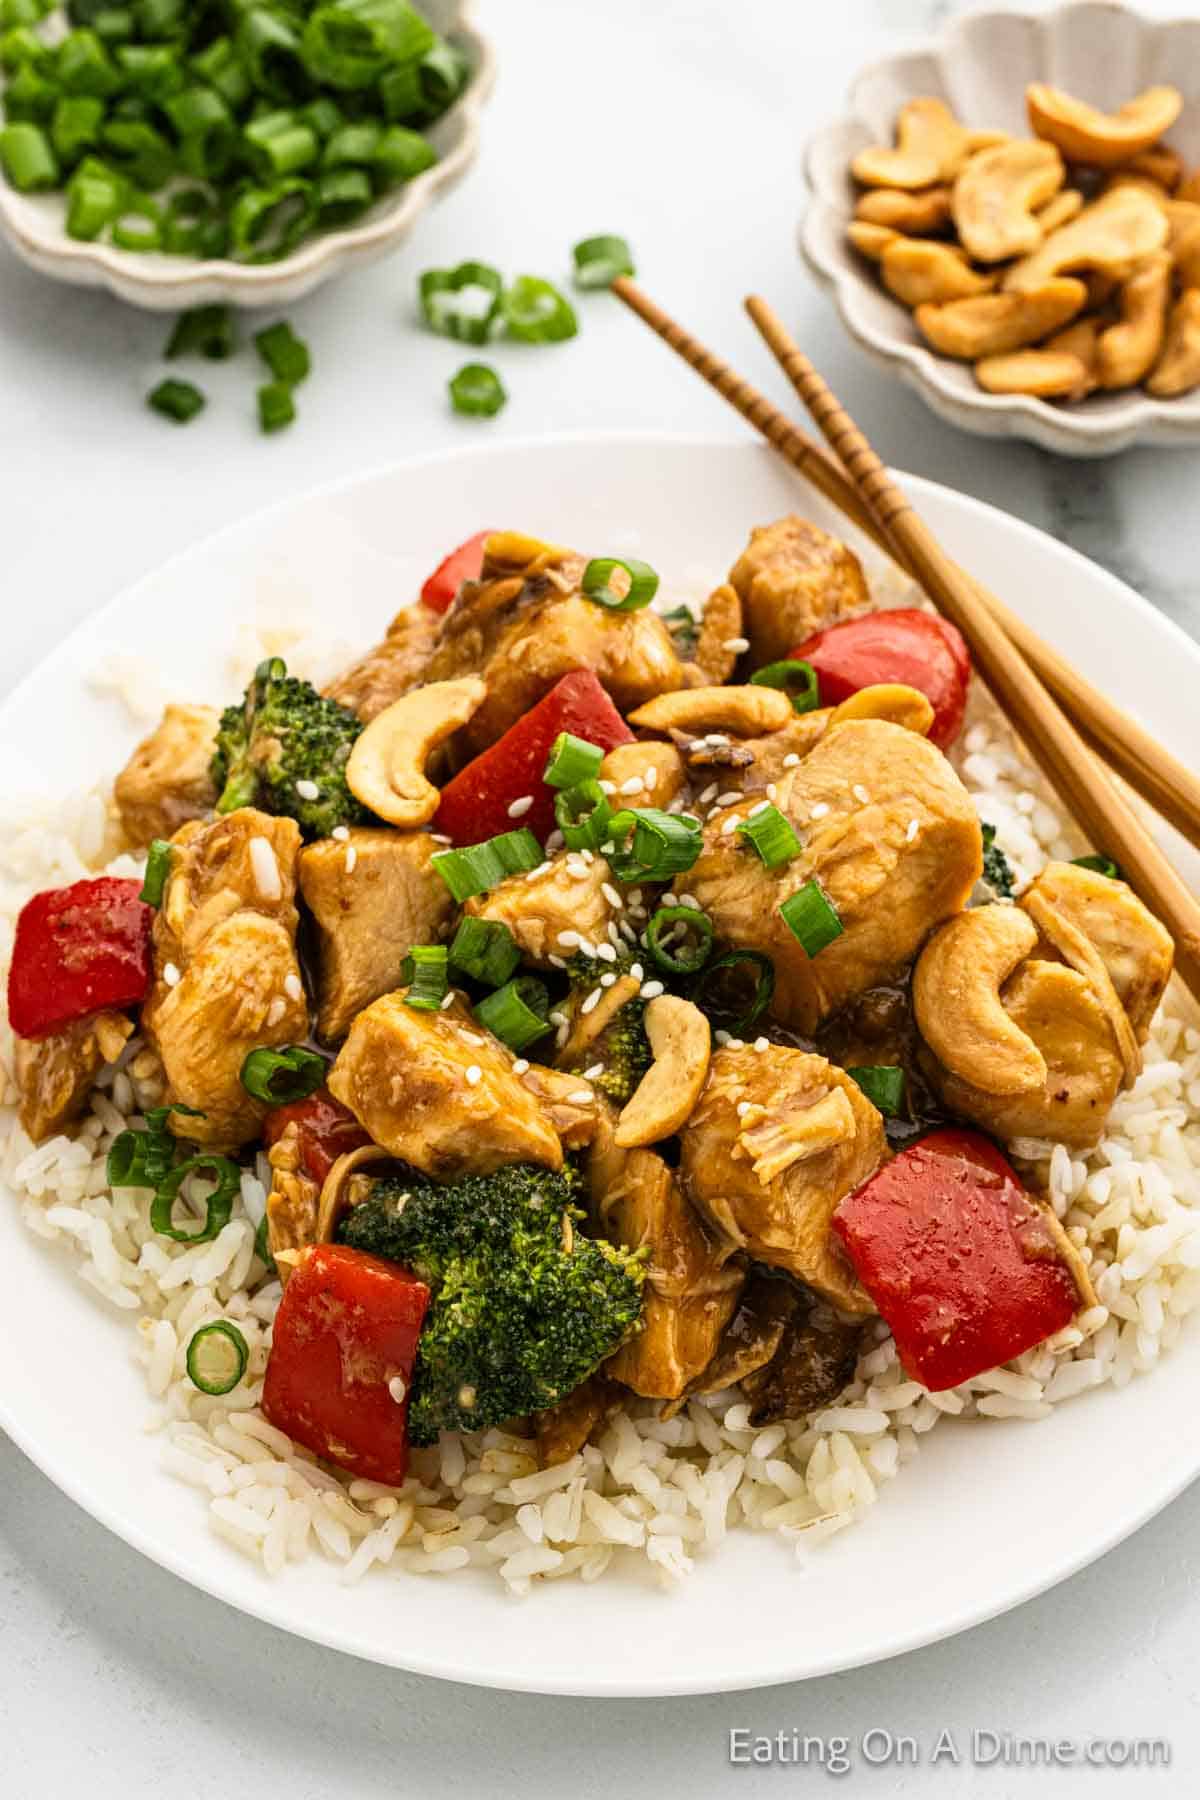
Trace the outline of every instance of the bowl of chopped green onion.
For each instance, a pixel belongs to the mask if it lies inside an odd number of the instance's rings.
[[[77,285],[102,286],[136,305],[163,311],[221,301],[252,307],[294,300],[338,272],[394,249],[434,195],[463,174],[477,151],[479,115],[495,76],[492,49],[471,23],[464,0],[288,0],[64,0],[0,0],[0,230],[19,256],[41,272]]]

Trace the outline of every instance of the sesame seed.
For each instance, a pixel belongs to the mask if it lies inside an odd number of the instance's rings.
[[[558,933],[556,942],[565,948],[573,948],[578,947],[580,941],[578,932],[572,930],[565,930]]]
[[[559,969],[566,969],[567,965],[566,960],[554,953],[549,953],[547,959],[552,966]]]
[[[181,972],[175,962],[167,962],[162,971],[162,979],[167,986],[172,988],[178,985],[181,979]]]
[[[643,978],[644,971],[643,966],[640,962],[635,962],[629,971],[632,978],[640,982]]]
[[[717,782],[712,782],[698,795],[698,804],[703,805],[707,805],[717,796],[719,785]]]
[[[646,786],[643,776],[632,776],[619,785],[618,793],[623,796],[631,796],[642,792]]]
[[[617,978],[615,974],[611,972],[606,972],[600,978],[600,983],[601,987],[606,989],[614,985]]]
[[[867,804],[870,798],[868,790],[860,783],[855,783],[852,788],[853,797],[861,804]]]
[[[744,1117],[746,1113],[750,1110],[750,1102],[744,1100],[737,1103],[736,1112],[739,1117]],[[721,1033],[717,1035],[727,1038],[728,1033]]]
[[[450,846],[453,842],[452,838],[446,834],[430,833],[433,841],[445,846]],[[333,833],[333,837],[348,837],[350,832],[344,827],[337,827]]]
[[[602,989],[597,987],[589,994],[582,1004],[581,1009],[581,1013],[585,1015],[589,1014],[595,1007],[598,1003],[601,997]]]
[[[589,878],[589,871],[585,863],[569,858],[565,865],[566,872],[571,879],[578,880],[585,880]]]
[[[604,898],[610,905],[619,910],[623,904],[619,891],[614,888],[611,883],[604,881],[601,885],[601,891]]]
[[[769,1041],[765,1036],[759,1036],[754,1043],[755,1052],[762,1053],[768,1050],[770,1046]]]
[[[249,838],[248,849],[254,882],[260,898],[269,901],[282,899],[283,891],[278,862],[272,844],[261,835]]]
[[[556,1026],[561,1027],[567,1026],[568,1022],[566,1015],[557,1010],[549,1012],[548,1017],[548,1022]]]
[[[590,864],[594,862],[595,858],[595,854],[590,848],[585,846],[577,854],[582,858],[585,863]]]
[[[687,907],[698,911],[703,910],[700,906],[698,899],[691,893],[686,893],[680,896],[678,904],[683,907]]]
[[[295,784],[296,793],[301,799],[312,801],[319,799],[320,791],[316,783],[309,779],[298,779]]]
[[[771,804],[771,800],[765,799],[752,806],[748,817],[756,817],[768,809]]]
[[[345,870],[347,874],[352,873],[357,863],[357,848],[353,845],[349,845],[346,850],[345,855]]]
[[[623,919],[619,923],[620,927],[620,931],[626,941],[630,943],[636,943],[638,940],[636,928],[627,920]]]
[[[727,1040],[728,1047],[736,1050],[740,1050],[745,1048],[744,1040],[732,1036]]]
[[[581,1105],[591,1104],[594,1097],[591,1089],[585,1088],[574,1091],[566,1097],[568,1104]]]
[[[524,795],[511,802],[507,809],[507,816],[514,819],[524,816],[531,808],[533,804],[533,795]]]
[[[665,810],[670,814],[674,815],[681,814],[685,811],[685,801],[681,795],[670,801],[670,802]]]
[[[911,842],[916,838],[919,830],[919,823],[918,819],[914,818],[909,821],[906,831],[906,841]]]
[[[482,1071],[479,1065],[473,1063],[465,1070],[465,1078],[469,1086],[476,1086],[482,1077]]]
[[[459,1034],[462,1040],[474,1046],[480,1046],[486,1043],[485,1038],[465,1028],[460,1027]]]
[[[455,997],[454,990],[449,990],[440,1002],[440,1010],[446,1010],[453,1005]]]
[[[299,976],[294,972],[289,972],[286,976],[283,984],[284,990],[288,997],[295,1001],[303,999],[303,987]]]
[[[601,790],[606,796],[611,796],[616,793],[617,789],[615,784],[609,780],[601,778],[598,783]]]
[[[545,848],[549,854],[553,855],[563,848],[565,839],[561,830],[555,829],[546,840]]]
[[[583,1079],[589,1081],[593,1081],[600,1077],[604,1072],[605,1064],[601,1061],[590,1066],[583,1074]]]
[[[587,957],[594,958],[596,954],[596,949],[593,943],[581,934],[578,934],[578,946],[582,954]]]
[[[658,771],[656,766],[651,765],[644,772],[644,783],[647,790],[652,791],[656,787],[658,779]]]
[[[552,865],[550,861],[543,861],[542,863],[526,873],[525,878],[527,881],[531,881],[541,876],[551,869]]]
[[[721,1029],[717,1029],[714,1033],[714,1040],[722,1047],[728,1046],[731,1040],[730,1034],[727,1030]]]
[[[776,783],[772,782],[767,784],[766,791],[767,797],[770,801],[775,802],[777,795],[777,788]]]
[[[733,815],[724,822],[721,829],[721,835],[727,836],[733,833],[743,822],[741,815]]]
[[[812,807],[810,816],[814,820],[822,818],[830,812],[830,804],[825,802],[820,802]]]
[[[598,958],[606,962],[615,962],[617,952],[611,943],[601,943],[596,946],[596,954]]]
[[[736,802],[742,798],[742,794],[741,790],[728,790],[719,794],[716,803],[718,807],[723,807]]]
[[[457,1400],[459,1408],[465,1411],[470,1411],[475,1407],[477,1396],[475,1387],[469,1384],[463,1384],[458,1391]]]
[[[273,1027],[281,1020],[286,1010],[286,1001],[280,996],[276,996],[272,1000],[267,1011],[265,1022],[268,1027]]]
[[[749,649],[749,641],[746,637],[736,636],[723,641],[722,647],[725,651],[735,654],[741,654]]]
[[[708,733],[708,744],[711,746],[724,746],[729,744],[731,740],[727,735],[715,732]]]
[[[621,949],[621,937],[616,925],[613,921],[609,921],[607,925],[607,931],[610,943],[617,949]]]
[[[635,909],[641,906],[643,897],[641,887],[632,888],[627,897],[627,903],[631,909]]]
[[[331,835],[334,839],[340,842],[344,842],[348,840],[349,836],[349,829],[344,825],[340,825],[333,828]],[[437,841],[449,843],[450,839],[439,837]]]
[[[790,753],[784,757],[783,768],[793,768],[799,765],[800,757],[798,753]]]
[[[396,1375],[389,1380],[387,1385],[390,1396],[397,1405],[402,1404],[407,1396],[407,1385],[402,1375]]]
[[[517,1058],[512,1065],[512,1073],[518,1076],[522,1075],[528,1071],[530,1064],[528,1060],[523,1058]]]
[[[648,1000],[663,994],[665,990],[663,981],[651,980],[642,984],[640,992],[640,998]]]

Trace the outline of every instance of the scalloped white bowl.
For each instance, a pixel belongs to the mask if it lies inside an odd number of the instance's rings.
[[[976,385],[971,368],[937,355],[921,340],[909,313],[882,288],[875,268],[855,252],[845,235],[858,193],[848,170],[853,155],[870,143],[891,142],[897,113],[907,100],[926,95],[943,97],[966,123],[1029,135],[1023,99],[1028,82],[1052,82],[1110,111],[1151,84],[1169,81],[1182,91],[1186,105],[1169,141],[1191,165],[1200,162],[1200,19],[1155,21],[1124,5],[1080,0],[1046,15],[1008,10],[971,14],[955,22],[935,44],[878,62],[861,73],[851,87],[847,114],[809,141],[804,163],[811,199],[801,232],[801,248],[812,271],[831,292],[846,329],[867,355],[915,389],[941,419],[977,435],[1024,438],[1059,454],[1081,457],[1109,455],[1137,442],[1180,447],[1200,443],[1200,394],[1160,401],[1139,390],[1096,395],[1068,407],[1025,396],[988,395]]]
[[[65,204],[60,194],[21,195],[0,178],[0,231],[19,257],[39,272],[73,285],[106,288],[123,300],[149,310],[171,311],[220,301],[244,307],[264,307],[293,302],[334,275],[377,259],[397,247],[436,194],[451,187],[465,172],[477,154],[481,112],[495,81],[495,56],[490,44],[471,23],[469,0],[422,0],[422,10],[439,33],[451,39],[468,57],[472,76],[460,99],[428,132],[440,158],[434,166],[375,204],[354,224],[315,236],[279,262],[249,265],[223,259],[202,261],[153,253],[131,252],[100,243],[75,241],[65,233]]]

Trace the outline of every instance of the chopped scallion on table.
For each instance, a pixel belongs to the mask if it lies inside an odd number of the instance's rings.
[[[232,309],[225,305],[214,304],[194,308],[181,314],[176,322],[164,352],[164,357],[169,360],[188,354],[197,354],[209,360],[225,360],[232,356],[237,346]]]
[[[205,395],[191,383],[172,378],[168,378],[156,386],[147,397],[147,403],[152,409],[176,423],[185,424],[202,411],[206,403]]]
[[[39,125],[27,121],[7,124],[0,132],[0,166],[10,184],[20,192],[27,193],[52,189],[58,185],[60,177],[59,165],[50,139]]]
[[[276,380],[294,386],[306,379],[311,369],[311,356],[307,344],[295,335],[288,321],[280,321],[255,334],[255,345]]]
[[[491,417],[499,413],[507,402],[507,394],[498,374],[491,366],[480,363],[469,363],[461,367],[449,380],[448,389],[453,409],[464,416]]]
[[[422,312],[427,324],[439,334],[477,345],[486,343],[500,308],[503,292],[503,281],[499,271],[489,265],[467,260],[453,269],[425,271],[419,278],[419,295]]]
[[[292,389],[289,383],[276,381],[259,386],[257,397],[260,428],[266,435],[285,428],[295,420],[296,412]]]
[[[609,287],[618,276],[633,276],[636,272],[631,250],[626,240],[618,235],[599,235],[582,241],[573,246],[574,277],[575,285],[582,290],[591,290]]]
[[[538,344],[565,341],[578,333],[578,322],[573,308],[564,295],[547,280],[522,274],[504,291],[501,309],[508,335],[520,341]]]

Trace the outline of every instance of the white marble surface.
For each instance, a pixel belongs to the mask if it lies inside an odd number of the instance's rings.
[[[1062,464],[1033,449],[957,436],[857,357],[794,257],[799,145],[812,124],[831,115],[854,68],[884,48],[918,38],[959,8],[945,0],[751,0],[481,0],[503,64],[479,167],[395,259],[317,294],[293,313],[316,358],[294,430],[262,442],[253,423],[253,359],[202,372],[210,411],[186,431],[173,430],[140,406],[157,373],[164,324],[104,298],[50,285],[0,253],[0,586],[5,624],[0,685],[9,686],[79,618],[173,551],[256,507],[391,459],[464,442],[593,427],[647,426],[734,436],[739,423],[606,299],[585,300],[582,338],[557,350],[496,352],[512,402],[490,426],[450,416],[441,385],[462,357],[412,327],[414,278],[421,267],[478,256],[517,270],[559,271],[575,238],[606,228],[628,233],[647,286],[772,393],[783,393],[737,303],[751,287],[771,296],[889,460],[991,500],[1090,553],[1199,635],[1200,590],[1194,570],[1198,455],[1138,452],[1104,464]],[[540,1700],[459,1689],[344,1661],[228,1612],[142,1561],[60,1497],[11,1446],[0,1441],[0,1785],[17,1800],[177,1791],[227,1797],[252,1778],[261,1797],[431,1795],[448,1781],[463,1795],[605,1795],[654,1782],[667,1793],[816,1791],[821,1771],[727,1766],[728,1727],[857,1735],[874,1725],[932,1740],[941,1725],[1080,1739],[1095,1733],[1171,1738],[1173,1767],[1140,1775],[941,1766],[877,1770],[878,1792],[1019,1795],[1054,1792],[1194,1793],[1200,1748],[1199,1492],[1187,1494],[1134,1540],[1051,1595],[962,1638],[874,1669],[752,1695],[646,1704]],[[534,1609],[497,1615],[497,1630],[534,1629]],[[861,1764],[849,1785],[870,1790]]]

